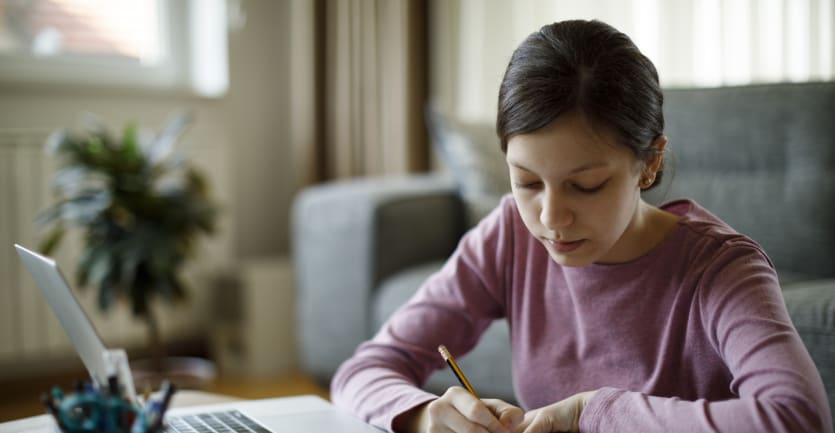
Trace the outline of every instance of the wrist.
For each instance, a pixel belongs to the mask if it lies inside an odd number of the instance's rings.
[[[590,391],[582,393],[582,409],[585,409],[591,399],[596,395],[597,391],[596,390],[594,391]]]
[[[394,432],[401,433],[419,433],[427,431],[428,424],[426,414],[426,409],[429,403],[430,402],[425,402],[406,411],[395,417],[392,423],[392,428]]]

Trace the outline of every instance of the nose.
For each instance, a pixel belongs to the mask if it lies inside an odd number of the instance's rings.
[[[565,197],[553,191],[547,191],[542,196],[540,215],[540,222],[548,230],[557,232],[571,225],[574,221],[574,213]]]

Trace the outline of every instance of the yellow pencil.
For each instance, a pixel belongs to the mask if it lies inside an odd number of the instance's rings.
[[[474,397],[479,398],[477,394],[466,377],[463,372],[459,367],[454,358],[449,351],[444,345],[441,345],[437,347],[441,355],[453,371],[455,375],[464,388],[474,396]]]

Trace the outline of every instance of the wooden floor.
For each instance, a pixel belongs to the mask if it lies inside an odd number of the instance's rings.
[[[328,394],[326,389],[301,373],[297,373],[271,378],[251,379],[230,377],[221,377],[206,387],[205,391],[248,399],[278,397],[307,394],[312,394],[328,398]],[[73,383],[77,381],[77,377],[83,378],[83,372],[76,375],[64,375],[57,377],[34,379],[9,383],[0,383],[0,422],[8,421],[21,418],[45,413],[44,408],[40,402],[40,396],[52,387],[57,385],[66,390],[71,389]]]

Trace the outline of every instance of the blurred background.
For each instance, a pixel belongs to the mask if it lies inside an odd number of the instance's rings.
[[[47,136],[58,128],[77,128],[84,112],[94,113],[116,131],[129,122],[157,130],[175,110],[187,110],[194,120],[176,148],[203,171],[220,212],[217,232],[201,241],[185,273],[192,287],[187,304],[157,306],[168,353],[211,358],[219,372],[206,389],[247,397],[313,392],[325,395],[327,390],[299,373],[295,352],[293,268],[289,227],[293,198],[307,186],[338,179],[442,171],[425,126],[424,111],[428,106],[462,121],[489,124],[494,120],[498,85],[513,48],[541,25],[568,18],[600,18],[628,34],[657,66],[663,87],[709,87],[771,82],[828,81],[835,79],[835,0],[304,0],[0,0],[0,421],[41,412],[16,403],[37,400],[37,394],[55,383],[68,387],[70,378],[85,377],[80,361],[14,253],[13,242],[35,247],[43,236],[32,220],[53,198],[49,181],[57,163],[43,151]],[[132,359],[144,357],[145,330],[126,306],[99,312],[93,290],[81,290],[77,295],[108,346],[127,348]],[[82,240],[75,234],[54,254],[71,283]]]

